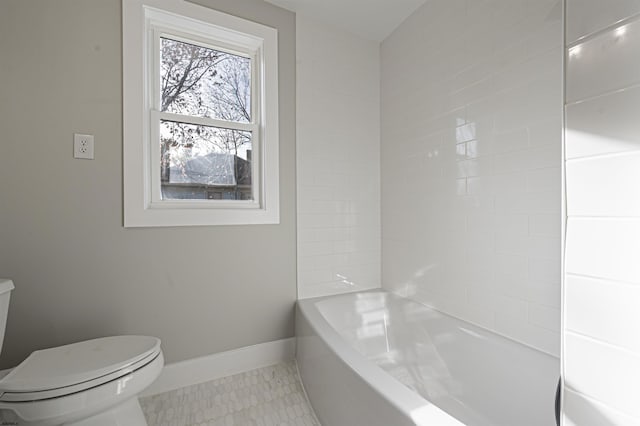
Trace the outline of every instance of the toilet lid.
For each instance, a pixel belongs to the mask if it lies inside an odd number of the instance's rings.
[[[160,340],[154,337],[142,336],[116,336],[90,340],[34,352],[0,381],[0,394],[7,392],[30,393],[57,389],[76,385],[104,377],[137,363],[141,360],[155,354],[160,351]]]

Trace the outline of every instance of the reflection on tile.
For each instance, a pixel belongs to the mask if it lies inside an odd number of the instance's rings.
[[[640,355],[635,353],[570,332],[566,332],[565,337],[565,380],[569,387],[595,399],[614,409],[626,414],[631,417],[640,418],[640,406],[637,402],[637,384],[640,380]]]
[[[637,54],[640,48],[640,21],[635,21],[586,41],[569,49],[567,54],[566,83],[566,102],[570,103],[593,96],[600,95],[636,84],[640,82],[640,58]]]
[[[612,409],[604,404],[600,402],[568,389],[565,389],[563,401],[564,411],[564,426],[592,426],[615,425],[635,425],[639,424],[638,420]]]
[[[315,426],[319,425],[302,389],[295,362],[290,362],[263,368],[140,399],[141,405],[149,426],[286,426]]]
[[[640,122],[637,118],[637,105],[640,105],[640,87],[636,87],[575,104],[568,105],[566,111],[566,158],[571,159],[588,156],[631,151],[640,149]]]
[[[621,217],[640,216],[640,190],[637,184],[640,179],[640,152],[636,152],[620,155],[588,158],[577,161],[567,161],[566,170],[567,186],[571,191],[567,199],[568,205],[568,215],[573,216],[592,216]]]
[[[640,0],[567,0],[567,43],[572,43],[582,37],[607,27],[629,16],[640,13]]]
[[[640,425],[640,413],[634,393],[636,384],[640,377],[640,345],[637,307],[640,296],[640,268],[636,257],[640,246],[640,205],[637,188],[640,141],[638,134],[640,127],[637,112],[640,105],[640,64],[637,53],[640,48],[640,0],[567,0],[567,30],[568,40],[566,126],[566,192],[568,220],[567,225],[564,303],[565,425]],[[590,33],[594,35],[574,44],[576,38]]]
[[[558,320],[560,269],[554,261],[560,258],[562,94],[562,3],[557,0],[521,1],[508,0],[474,1],[432,0],[425,5],[429,12],[416,14],[381,44],[381,113],[382,231],[382,284],[469,321],[487,327],[554,354],[559,354]],[[528,315],[505,311],[501,302],[506,298]],[[419,154],[436,151],[441,153],[437,161],[419,161]]]
[[[640,322],[640,311],[638,307],[640,303],[640,286],[601,279],[583,277],[572,275],[567,275],[565,281],[565,297],[566,301],[565,316],[565,328],[604,342],[619,346],[630,351],[640,353],[640,335],[637,331],[637,326]]]
[[[637,254],[640,250],[640,218],[586,218],[570,217],[567,226],[566,249],[565,272],[568,273],[631,283],[640,284],[640,265]]]

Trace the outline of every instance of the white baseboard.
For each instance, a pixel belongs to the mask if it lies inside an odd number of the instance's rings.
[[[157,380],[138,396],[144,397],[166,392],[184,387],[209,381],[263,367],[295,359],[295,337],[276,341],[264,343],[174,363],[165,366]]]

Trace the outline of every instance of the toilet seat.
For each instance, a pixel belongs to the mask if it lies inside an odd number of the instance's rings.
[[[86,341],[34,352],[0,381],[0,402],[18,402],[37,401],[69,395],[89,389],[122,377],[152,362],[160,353],[160,340],[154,337],[142,336],[115,336]]]

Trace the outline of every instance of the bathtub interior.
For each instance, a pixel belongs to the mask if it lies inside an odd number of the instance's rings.
[[[364,357],[389,373],[393,377],[465,424],[477,426],[535,426],[554,425],[554,399],[559,370],[559,359],[444,314],[413,301],[382,291],[372,291],[349,294],[318,301],[316,307],[326,321],[355,349]]]

